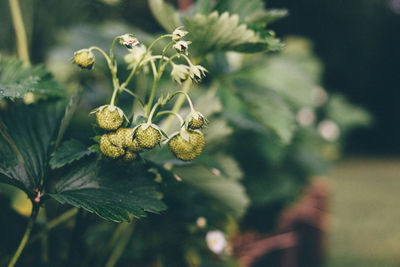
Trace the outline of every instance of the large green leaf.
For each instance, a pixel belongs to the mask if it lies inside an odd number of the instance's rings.
[[[52,96],[63,96],[65,93],[64,89],[52,79],[52,75],[41,65],[35,66],[24,66],[22,62],[15,58],[10,58],[10,59],[0,56],[0,98],[8,98],[12,100],[19,98],[23,98],[26,93],[31,92],[41,95]]]
[[[138,218],[146,216],[146,211],[157,213],[166,209],[166,207],[160,199],[160,194],[156,191],[154,182],[152,181],[154,177],[143,164],[127,165],[117,165],[113,162],[100,161],[94,156],[80,160],[67,169],[65,174],[49,195],[60,202],[72,205],[94,213],[103,218],[117,222],[130,221],[129,213]]]
[[[19,187],[31,196],[34,192],[41,184],[41,180],[46,174],[51,142],[55,136],[63,111],[64,105],[61,103],[40,103],[28,106],[20,104],[11,104],[9,108],[1,115],[0,126],[0,174],[2,174],[1,182],[12,184]]]
[[[233,167],[238,171],[230,172],[227,175],[234,175],[231,177],[227,176],[214,170],[214,172],[206,167],[201,165],[190,165],[186,166],[175,166],[172,171],[182,178],[183,182],[202,192],[203,194],[216,200],[231,212],[234,216],[239,217],[243,215],[246,209],[249,204],[249,200],[244,188],[237,180],[241,175],[241,171],[237,167]],[[221,162],[224,166],[224,167],[236,165],[231,159],[224,157]]]
[[[148,1],[150,9],[153,15],[161,26],[168,32],[171,32],[179,26],[180,26],[179,17],[178,12],[169,4],[162,0],[150,0]]]
[[[216,11],[215,11],[208,15],[196,14],[192,18],[186,17],[184,21],[185,28],[190,34],[189,38],[193,42],[190,49],[197,55],[204,55],[211,52],[220,51],[236,51],[250,53],[266,51],[278,48],[279,41],[273,37],[269,37],[264,39],[260,38],[254,31],[250,29],[244,24],[239,24],[239,16],[235,14],[231,15],[227,12],[220,14]]]
[[[50,161],[50,165],[52,169],[55,169],[71,163],[93,153],[94,153],[94,151],[87,148],[80,142],[74,139],[72,139],[62,143],[60,147],[56,148],[58,149],[52,153]]]

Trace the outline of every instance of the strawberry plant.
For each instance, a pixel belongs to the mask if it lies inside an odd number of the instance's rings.
[[[368,122],[368,115],[362,110],[353,106],[340,96],[330,96],[320,87],[321,65],[304,39],[292,38],[282,42],[269,27],[272,22],[287,15],[286,10],[267,10],[261,0],[197,1],[187,10],[178,10],[163,0],[148,0],[149,7],[166,34],[146,33],[139,29],[106,22],[99,26],[87,25],[90,34],[83,34],[72,27],[66,35],[72,36],[67,43],[53,48],[57,53],[49,52],[48,63],[63,83],[57,82],[44,66],[30,64],[23,23],[16,23],[19,58],[0,56],[0,183],[12,185],[3,189],[11,200],[23,192],[28,196],[30,204],[16,205],[32,207],[28,212],[18,212],[30,216],[21,240],[12,247],[2,244],[0,252],[8,265],[47,263],[51,265],[94,266],[186,266],[238,266],[231,240],[242,229],[253,228],[267,230],[282,207],[295,200],[312,175],[319,173],[336,158],[343,135],[350,128]],[[10,0],[13,19],[21,16],[17,0]],[[66,58],[55,57],[66,50]],[[93,97],[89,92],[95,87]],[[104,31],[107,25],[112,31]]]

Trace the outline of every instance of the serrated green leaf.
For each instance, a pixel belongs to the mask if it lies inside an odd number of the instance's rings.
[[[168,32],[172,33],[176,28],[180,26],[179,17],[178,12],[168,3],[162,0],[150,0],[148,1],[150,9],[153,15],[160,25]]]
[[[83,88],[79,86],[71,97],[65,109],[64,115],[61,121],[55,144],[55,147],[58,147],[59,143],[61,142],[65,132],[68,127],[78,105],[81,98],[82,92],[83,94]]]
[[[235,1],[229,0],[220,0],[217,4],[216,9],[221,13],[225,12],[229,12],[231,14],[238,14],[241,19],[242,22],[246,21],[247,17],[248,17],[259,11],[264,9],[264,4],[262,0],[233,0]]]
[[[128,165],[115,165],[115,162],[98,161],[94,155],[87,159],[83,159],[73,164],[57,184],[54,189],[49,195],[61,203],[69,204],[96,214],[105,219],[117,222],[129,221],[129,213],[138,218],[146,216],[146,212],[150,212],[157,213],[166,209],[166,207],[160,199],[160,194],[156,191],[154,181],[153,183],[154,174],[148,172],[146,167],[142,164]]]
[[[191,165],[187,166],[173,167],[173,172],[182,178],[183,182],[202,192],[203,194],[216,200],[230,211],[235,217],[239,217],[243,215],[249,203],[248,197],[242,185],[235,180],[227,177],[221,174],[217,175],[207,168],[200,165]]]
[[[198,14],[191,18],[187,17],[184,21],[185,28],[189,33],[189,37],[193,43],[190,48],[193,53],[197,55],[204,55],[211,52],[222,51],[232,51],[249,52],[247,53],[266,51],[270,50],[273,38],[261,39],[254,31],[250,29],[244,24],[239,24],[239,16],[235,14],[231,15],[227,12],[220,14],[216,11],[215,11],[208,15]]]
[[[260,10],[254,13],[250,16],[247,19],[248,22],[253,23],[262,24],[264,27],[269,24],[285,17],[288,16],[289,12],[285,9],[270,9],[266,10]]]
[[[94,153],[94,151],[87,148],[80,142],[74,139],[72,139],[62,143],[60,147],[59,147],[52,153],[50,161],[50,165],[52,169],[54,169],[62,167],[73,162],[93,153]]]
[[[26,93],[31,92],[40,95],[61,97],[65,95],[64,89],[52,79],[52,75],[41,65],[33,66],[24,66],[22,61],[15,58],[8,59],[0,56],[0,98],[7,98],[13,100],[17,98],[23,98]]]
[[[64,105],[59,102],[57,103],[41,103],[28,106],[20,104],[13,104],[2,114],[0,122],[0,159],[0,172],[3,176],[2,182],[12,184],[24,190],[28,195],[32,196],[34,190],[40,187],[41,179],[46,176],[46,172],[50,150],[52,140],[55,136],[63,111]]]

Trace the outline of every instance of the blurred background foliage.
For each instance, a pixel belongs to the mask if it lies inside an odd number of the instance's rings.
[[[395,153],[399,128],[395,122],[396,106],[382,101],[395,101],[397,94],[393,64],[398,52],[394,47],[396,37],[386,33],[384,20],[393,20],[393,28],[399,21],[384,1],[303,1],[266,1],[267,8],[288,8],[290,15],[285,17],[287,11],[279,10],[264,14],[257,13],[264,5],[259,1],[221,1],[215,5],[213,1],[197,1],[197,5],[175,17],[162,17],[167,9],[158,10],[154,20],[147,1],[79,1],[21,0],[27,28],[33,63],[45,63],[58,81],[66,85],[69,95],[77,86],[85,89],[67,137],[78,139],[87,146],[91,144],[93,118],[87,116],[90,110],[105,103],[104,99],[109,97],[111,85],[104,62],[97,59],[94,73],[81,71],[69,63],[74,51],[95,44],[106,49],[114,36],[130,31],[147,46],[157,33],[173,30],[180,20],[191,33],[188,38],[193,41],[193,54],[209,71],[207,78],[191,92],[198,110],[208,117],[211,123],[205,131],[207,143],[206,152],[192,165],[186,166],[169,159],[165,148],[143,155],[155,164],[155,170],[163,179],[162,190],[165,204],[170,208],[161,215],[152,215],[136,224],[132,241],[127,234],[128,250],[121,258],[122,263],[134,262],[140,266],[161,262],[168,266],[205,266],[235,266],[235,261],[228,252],[223,258],[210,254],[204,242],[205,232],[221,228],[230,240],[240,231],[251,230],[267,233],[273,230],[281,210],[297,199],[313,176],[325,173],[339,157],[343,147],[353,153],[368,152]],[[80,217],[82,239],[75,246],[88,257],[83,260],[84,266],[101,265],[106,259],[101,257],[110,246],[107,242],[115,238],[124,243],[123,235],[112,236],[116,225],[85,214]],[[225,19],[232,26],[233,17],[211,17],[213,11],[239,13],[239,21],[264,38],[256,47],[239,40],[236,46],[223,38],[212,43],[210,39],[218,34],[218,26],[206,35],[204,29]],[[15,55],[15,41],[7,1],[1,1],[0,9],[0,54]],[[27,212],[21,195],[6,187],[1,189],[6,197],[5,207],[13,206],[17,212],[26,216]],[[73,265],[79,261],[76,252],[68,252],[68,246],[61,242],[50,250],[59,251],[51,256],[52,260],[62,259]],[[16,235],[23,227],[23,219],[8,209],[8,220],[16,220],[15,231],[3,233],[16,247],[17,239]],[[145,72],[133,82],[137,91],[147,87],[152,78]],[[116,52],[122,76],[128,75],[123,57],[125,49],[118,48]],[[236,52],[252,49],[256,51],[260,46],[274,52],[267,54],[241,54]],[[67,224],[51,238],[53,243],[72,229],[73,225]],[[373,112],[373,121],[365,110],[350,103],[346,98],[364,105]],[[164,163],[172,164],[174,173],[183,178],[184,183],[178,183]],[[54,217],[59,207],[53,202],[48,203],[50,217]],[[286,46],[280,53],[281,45],[272,31],[263,31],[266,26],[275,31]],[[167,76],[161,83],[161,88],[175,87]],[[12,251],[5,244],[1,244],[0,252],[8,256]],[[203,217],[207,218],[207,226],[200,227],[197,220]],[[384,46],[387,56],[373,58]],[[122,107],[127,106],[131,100],[123,97],[120,102]],[[39,248],[29,248],[27,255],[34,255]],[[372,122],[372,128],[359,128]],[[225,31],[238,32],[233,26]],[[178,5],[177,1],[169,1],[173,7]],[[371,27],[365,27],[366,21],[371,21]],[[353,128],[358,130],[346,138]],[[392,37],[393,42],[382,41]],[[347,23],[350,19],[360,23]]]

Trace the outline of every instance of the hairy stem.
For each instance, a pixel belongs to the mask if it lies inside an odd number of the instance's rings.
[[[18,0],[9,0],[10,9],[12,17],[14,27],[17,41],[17,50],[19,58],[27,65],[30,64],[30,59],[28,49],[28,45],[26,32],[20,7]]]
[[[29,220],[24,234],[16,251],[9,263],[7,267],[14,267],[19,258],[23,250],[26,245],[34,225],[40,208],[35,202],[34,204],[33,202],[31,215]]]

